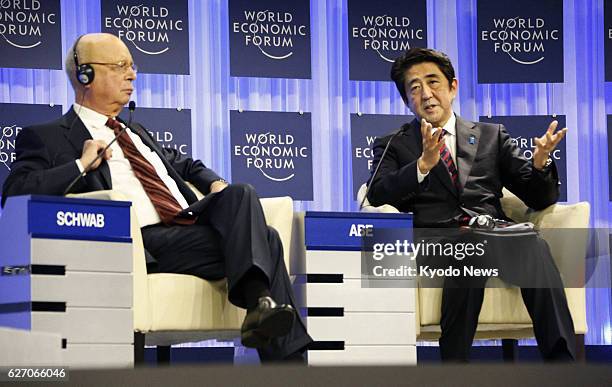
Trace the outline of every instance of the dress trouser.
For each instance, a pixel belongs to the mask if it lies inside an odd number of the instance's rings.
[[[234,305],[245,308],[246,304],[242,290],[236,286],[247,272],[254,267],[261,269],[268,279],[272,296],[277,303],[296,305],[292,288],[283,257],[283,247],[277,231],[266,225],[264,214],[255,190],[249,185],[243,184],[232,184],[219,193],[214,194],[200,214],[196,224],[188,226],[169,226],[159,225],[147,226],[142,229],[144,245],[147,250],[158,262],[159,272],[190,274],[209,280],[227,278],[229,291],[229,299]],[[305,325],[298,316],[289,334],[282,337],[273,339],[271,345],[258,350],[261,360],[266,361],[280,360],[308,345],[312,340],[306,331]]]
[[[533,323],[533,327],[539,350],[545,360],[566,360],[575,359],[575,336],[573,322],[568,306],[561,277],[552,257],[548,244],[534,233],[529,237],[496,239],[490,236],[486,238],[491,251],[480,260],[471,260],[470,264],[474,263],[484,268],[498,268],[500,278],[507,282],[521,287],[522,298]],[[439,342],[442,361],[467,361],[478,323],[478,319],[482,304],[487,277],[477,279],[473,278],[445,278],[442,299],[441,328],[442,332]],[[467,259],[462,262],[452,262],[453,266],[460,267],[468,263]]]

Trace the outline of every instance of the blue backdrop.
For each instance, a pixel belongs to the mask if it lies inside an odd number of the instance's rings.
[[[142,107],[192,109],[192,153],[228,179],[231,175],[231,159],[229,122],[230,110],[311,112],[312,126],[313,201],[295,202],[296,210],[322,210],[349,211],[358,209],[353,197],[353,183],[351,173],[350,114],[360,112],[370,114],[409,114],[391,82],[349,81],[347,30],[348,24],[346,0],[310,0],[312,79],[234,78],[229,75],[229,40],[228,5],[226,0],[189,0],[189,75],[139,74],[133,99]],[[567,148],[568,202],[587,201],[591,203],[593,227],[609,228],[610,211],[608,171],[608,145],[606,114],[612,114],[612,85],[604,82],[604,21],[603,0],[563,0],[564,68],[564,83],[546,84],[478,84],[476,61],[477,39],[476,0],[427,0],[427,35],[429,46],[447,52],[458,70],[459,95],[455,105],[456,112],[466,118],[475,120],[482,116],[565,114],[569,130],[566,141]],[[73,94],[62,70],[0,69],[0,103],[29,103],[62,105],[65,112],[72,102]],[[100,0],[61,0],[62,52],[66,52],[79,34],[101,30]],[[611,307],[610,289],[587,289],[588,327],[587,343],[612,344]],[[605,258],[596,274],[609,283],[610,263]],[[608,240],[599,240],[601,251],[609,251]]]

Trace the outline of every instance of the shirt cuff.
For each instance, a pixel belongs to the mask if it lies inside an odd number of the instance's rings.
[[[84,168],[80,160],[81,159],[76,159],[75,161],[78,168],[81,174],[82,173],[84,172]]]
[[[416,167],[417,171],[417,181],[419,184],[423,182],[428,175],[430,173],[428,172],[424,174],[422,173],[421,172],[418,167],[418,162]]]

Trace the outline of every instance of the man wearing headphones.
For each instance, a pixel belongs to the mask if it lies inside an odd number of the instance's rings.
[[[65,115],[56,121],[23,129],[16,140],[16,160],[3,188],[2,200],[9,196],[29,194],[63,195],[73,180],[85,171],[85,176],[77,181],[69,190],[76,193],[110,189],[121,191],[131,200],[141,225],[148,267],[155,265],[158,271],[188,274],[211,280],[227,278],[230,302],[248,311],[241,330],[242,341],[245,346],[257,348],[263,361],[303,360],[303,353],[311,340],[302,321],[295,313],[295,302],[283,257],[283,248],[277,232],[267,226],[257,195],[251,186],[242,184],[229,184],[200,161],[181,156],[176,150],[161,148],[141,125],[134,123],[128,127],[116,118],[131,97],[137,69],[126,45],[114,35],[98,33],[79,37],[66,57],[66,71],[75,92],[75,104]],[[205,206],[197,206],[198,200],[185,182],[190,182],[207,197]],[[193,211],[184,216],[186,207]]]

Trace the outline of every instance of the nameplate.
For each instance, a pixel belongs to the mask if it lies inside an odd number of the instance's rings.
[[[395,230],[401,232],[406,231],[406,238],[410,238],[413,225],[413,214],[361,213],[327,212],[305,212],[305,240],[307,250],[324,250],[357,251],[361,250],[363,242],[362,237],[374,237],[376,230]]]
[[[82,240],[93,240],[117,242],[131,242],[130,231],[130,202],[83,199],[77,199],[57,197],[39,196],[33,195],[28,203],[28,232],[35,238],[73,239]]]

